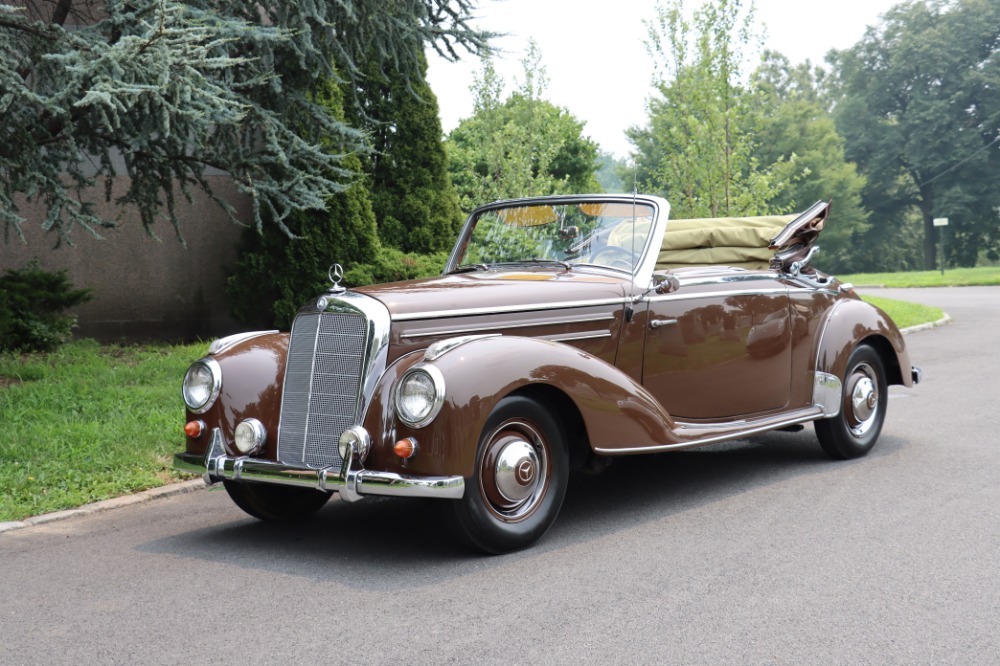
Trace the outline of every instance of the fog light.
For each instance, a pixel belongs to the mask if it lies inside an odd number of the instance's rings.
[[[262,449],[266,441],[267,435],[266,430],[262,423],[255,419],[251,418],[243,421],[236,426],[234,439],[237,449],[243,454],[248,455],[255,453]]]
[[[342,460],[346,460],[348,447],[354,446],[358,458],[360,462],[364,462],[368,456],[371,446],[371,442],[370,437],[365,429],[359,426],[355,426],[345,431],[340,437],[338,444],[338,449]]]
[[[410,459],[416,454],[418,446],[417,440],[412,437],[408,437],[396,442],[393,448],[395,454],[402,459]]]
[[[184,431],[187,436],[191,438],[196,438],[200,437],[206,428],[206,424],[201,420],[195,420],[187,423],[184,427]]]

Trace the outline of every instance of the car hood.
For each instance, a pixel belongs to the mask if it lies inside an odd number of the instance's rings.
[[[443,276],[411,281],[361,287],[353,290],[379,300],[386,306],[394,320],[407,320],[505,312],[512,312],[577,306],[623,299],[625,292],[625,279],[601,275],[543,270],[539,271],[494,271]]]

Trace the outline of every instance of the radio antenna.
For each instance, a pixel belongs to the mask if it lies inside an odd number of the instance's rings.
[[[635,155],[633,155],[633,189],[632,193],[633,197],[632,208],[632,230],[631,249],[634,255],[635,251],[635,243],[636,221],[637,223],[636,214],[637,206],[636,202],[637,196],[637,163]]]

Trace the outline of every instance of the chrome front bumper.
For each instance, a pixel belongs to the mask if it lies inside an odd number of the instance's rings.
[[[207,485],[212,485],[226,479],[237,481],[269,483],[313,489],[328,492],[338,492],[343,500],[351,502],[359,500],[365,495],[459,499],[464,495],[464,479],[460,476],[432,477],[417,477],[364,469],[357,462],[356,452],[352,448],[345,457],[341,470],[297,466],[261,460],[245,456],[233,457],[226,455],[218,429],[213,429],[211,441],[205,455],[186,453],[175,453],[173,467],[179,470],[202,475]]]

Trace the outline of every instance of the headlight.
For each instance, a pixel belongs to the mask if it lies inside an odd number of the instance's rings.
[[[208,410],[216,400],[221,390],[222,379],[221,368],[215,360],[210,358],[203,358],[190,366],[183,380],[182,391],[185,403],[192,412],[200,414]]]
[[[405,372],[397,385],[395,403],[397,415],[405,424],[415,428],[421,428],[432,422],[441,409],[444,399],[444,378],[436,367],[430,365],[418,364]]]

